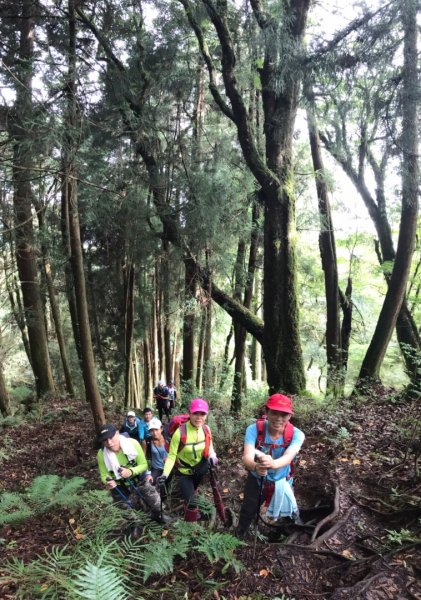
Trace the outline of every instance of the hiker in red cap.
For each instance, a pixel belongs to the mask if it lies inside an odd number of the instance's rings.
[[[247,428],[245,435],[245,442],[243,456],[243,462],[249,473],[245,484],[243,501],[241,509],[237,531],[239,536],[244,536],[247,532],[252,521],[259,514],[262,503],[266,500],[268,517],[275,521],[283,517],[291,517],[296,523],[300,523],[298,507],[292,487],[291,464],[304,442],[305,434],[289,422],[293,413],[291,398],[279,393],[270,396],[266,403],[266,418],[258,420]]]
[[[217,459],[214,449],[210,429],[206,424],[206,420],[209,410],[208,403],[199,397],[190,402],[188,419],[177,428],[172,436],[167,459],[164,466],[163,474],[157,478],[156,484],[158,488],[162,488],[171,472],[175,466],[175,480],[179,490],[185,502],[185,512],[184,517],[186,521],[196,521],[200,519],[199,509],[198,511],[196,490],[209,469],[209,461],[216,465]]]

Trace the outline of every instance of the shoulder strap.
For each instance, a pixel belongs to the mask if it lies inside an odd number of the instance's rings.
[[[288,421],[285,427],[284,434],[284,442],[283,446],[286,448],[290,445],[294,434],[295,429],[293,425]]]
[[[209,452],[211,440],[211,436],[210,429],[206,424],[204,426],[203,424],[203,429],[205,436],[205,446],[202,457],[203,456],[206,460],[209,456]]]
[[[179,428],[180,432],[180,440],[178,449],[178,453],[185,447],[187,439],[187,427],[186,422],[185,422],[181,424]]]
[[[256,447],[261,446],[264,444],[265,440],[265,426],[266,420],[265,418],[261,418],[256,420],[257,435],[256,442]]]

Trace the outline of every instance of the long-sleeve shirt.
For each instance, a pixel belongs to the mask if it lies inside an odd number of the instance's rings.
[[[167,476],[170,474],[176,462],[177,458],[181,460],[183,464],[186,464],[194,467],[201,461],[205,447],[205,433],[202,427],[197,428],[192,425],[190,421],[186,421],[186,444],[179,452],[179,448],[181,437],[181,427],[175,431],[171,440],[168,457],[165,463],[163,474]],[[178,469],[182,474],[191,474],[191,470],[189,467],[179,466]],[[209,450],[209,455],[215,454],[212,440],[211,439]]]
[[[134,476],[140,475],[148,470],[148,464],[143,451],[140,445],[136,440],[131,440],[138,454],[133,461],[129,461],[127,456],[120,449],[116,454],[120,466],[128,468],[132,470]],[[105,484],[108,477],[109,478],[116,479],[113,471],[108,471],[104,461],[104,454],[103,449],[100,449],[97,454],[97,458],[101,481]],[[118,480],[120,484],[125,481],[123,478],[122,480]]]

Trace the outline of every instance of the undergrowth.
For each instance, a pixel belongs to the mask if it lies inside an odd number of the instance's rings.
[[[30,486],[24,492],[3,492],[0,496],[0,525],[18,523],[28,518],[49,511],[53,506],[69,507],[75,507],[79,505],[83,502],[80,492],[81,487],[85,485],[86,481],[83,477],[75,477],[71,479],[60,478],[58,475],[43,475],[34,479]]]
[[[195,559],[195,567],[192,577],[200,573],[200,562],[219,563],[224,572],[231,568],[239,572],[243,566],[235,555],[235,550],[244,543],[229,534],[208,530],[196,523],[177,522],[169,530],[151,521],[142,513],[137,513],[135,522],[134,514],[117,508],[106,491],[93,491],[82,493],[78,493],[80,509],[69,522],[68,543],[45,552],[28,564],[17,558],[10,559],[2,568],[3,576],[0,580],[16,587],[16,599],[36,599],[51,600],[84,598],[92,600],[122,600],[135,597],[139,599],[161,596],[171,580],[171,586],[166,597],[182,597],[187,593],[186,584],[177,579],[177,561]],[[66,481],[60,489],[54,476],[46,476],[52,481],[37,477],[25,494],[30,508],[47,506],[46,494],[49,486],[53,493],[49,501],[51,506],[60,504],[63,492],[67,489],[73,498],[80,487],[80,478]],[[128,534],[136,524],[136,539]],[[213,593],[216,584],[208,583],[209,593]],[[20,519],[25,518],[21,511]]]

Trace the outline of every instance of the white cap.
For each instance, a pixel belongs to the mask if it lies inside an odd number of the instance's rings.
[[[162,423],[161,422],[158,418],[155,417],[154,416],[148,424],[148,428],[149,430],[154,429],[159,429],[162,427]]]
[[[127,417],[131,417],[129,416],[135,417],[136,415],[134,411],[131,410],[127,412]]]

